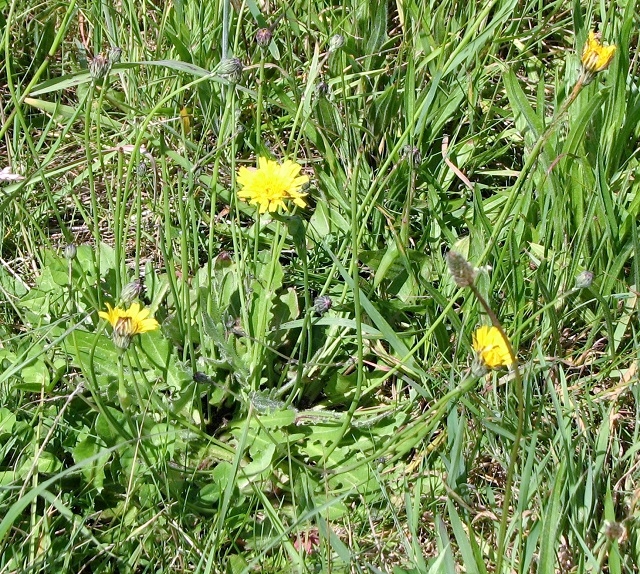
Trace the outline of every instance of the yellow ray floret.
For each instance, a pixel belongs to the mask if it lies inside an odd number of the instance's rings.
[[[600,42],[593,31],[590,31],[587,41],[584,46],[581,59],[582,65],[585,71],[592,74],[605,70],[610,64],[615,53],[616,49],[615,45],[604,46]]]
[[[290,200],[299,207],[306,207],[303,197],[307,194],[299,191],[309,180],[308,176],[299,174],[301,170],[301,166],[290,160],[286,160],[281,164],[261,156],[258,161],[258,168],[252,168],[240,167],[237,176],[237,182],[243,187],[238,192],[238,197],[242,200],[259,207],[259,213],[274,212],[280,207],[288,211],[286,201]]]
[[[513,363],[508,344],[502,335],[499,329],[493,326],[482,326],[477,329],[473,335],[473,347],[481,361],[489,368],[497,368],[503,366],[508,366]]]
[[[117,307],[113,308],[107,303],[107,311],[100,311],[99,316],[109,322],[113,328],[113,341],[118,347],[127,348],[129,345],[133,336],[143,333],[155,330],[159,327],[159,323],[153,318],[148,316],[151,314],[148,308],[141,308],[140,303],[134,303],[127,309]]]

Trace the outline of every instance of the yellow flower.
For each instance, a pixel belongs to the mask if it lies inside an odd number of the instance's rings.
[[[259,213],[274,212],[280,207],[288,211],[285,201],[290,200],[299,207],[306,207],[303,197],[307,194],[299,191],[309,180],[308,176],[299,174],[302,167],[291,160],[286,160],[281,164],[261,156],[258,161],[258,169],[242,167],[238,170],[237,181],[243,187],[238,192],[238,197],[242,200],[259,206]]]
[[[482,326],[477,329],[473,335],[473,347],[484,365],[490,368],[497,368],[503,366],[508,366],[512,364],[512,360],[508,345],[501,333],[499,329],[493,326]]]
[[[113,308],[107,302],[107,311],[100,311],[99,316],[107,321],[112,325],[113,329],[112,339],[117,346],[123,349],[127,349],[133,336],[157,329],[160,324],[153,318],[149,317],[150,311],[146,308],[141,308],[140,303],[134,303],[127,309],[117,307]]]
[[[616,45],[605,46],[600,43],[593,31],[590,31],[587,41],[584,46],[581,60],[583,69],[587,75],[592,75],[606,69],[610,64],[616,50]]]

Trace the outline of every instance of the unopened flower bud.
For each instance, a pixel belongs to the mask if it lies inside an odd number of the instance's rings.
[[[119,47],[118,46],[114,46],[110,48],[108,55],[108,59],[110,64],[112,65],[116,64],[120,62],[123,50]]]
[[[594,277],[594,272],[586,270],[577,275],[575,282],[575,289],[582,289],[590,287],[593,281]]]
[[[212,384],[212,379],[202,371],[197,371],[193,373],[193,381],[200,384]]]
[[[147,164],[145,161],[141,161],[137,164],[136,168],[136,172],[139,177],[143,177],[147,172],[148,168]]]
[[[451,250],[446,255],[446,259],[449,271],[458,287],[467,287],[473,285],[475,280],[476,272],[466,259],[460,254]]]
[[[130,345],[133,334],[133,319],[129,316],[123,316],[118,318],[117,323],[113,326],[112,339],[115,345],[116,346],[121,349],[127,349]]]
[[[243,69],[243,64],[239,58],[229,58],[222,61],[217,71],[219,75],[227,79],[234,84],[238,83],[241,77]]]
[[[325,296],[319,296],[314,300],[314,304],[313,308],[315,313],[321,316],[325,314],[332,306],[332,301],[329,296],[323,295]]]
[[[624,541],[627,536],[627,532],[625,526],[621,523],[613,521],[605,521],[605,525],[604,532],[606,538],[610,540],[617,540],[619,543]]]
[[[101,54],[99,54],[89,61],[89,69],[91,77],[95,81],[99,80],[105,77],[109,71],[111,66],[109,59]]]
[[[122,290],[120,297],[122,302],[126,305],[130,304],[139,297],[143,290],[143,286],[142,281],[138,278],[126,284]]]
[[[418,165],[421,161],[421,154],[419,148],[411,145],[405,145],[402,152],[402,157],[409,163],[413,165]]]
[[[333,53],[337,51],[344,45],[345,41],[344,36],[339,34],[335,34],[330,38],[328,52]]]
[[[77,253],[77,248],[75,244],[73,243],[69,243],[71,244],[66,245],[63,251],[63,254],[66,259],[70,261],[71,260],[75,258]]]
[[[322,80],[317,84],[316,89],[319,96],[323,97],[327,95],[329,91],[329,87],[328,83],[323,80]]]
[[[272,31],[268,28],[261,28],[256,32],[255,39],[259,47],[264,48],[268,46],[270,42],[272,37]]]

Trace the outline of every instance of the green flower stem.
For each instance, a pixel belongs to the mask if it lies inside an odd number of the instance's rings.
[[[122,272],[125,267],[125,244],[124,237],[127,235],[125,231],[126,221],[126,193],[123,186],[123,155],[122,151],[118,151],[117,156],[117,173],[115,183],[115,211],[113,219],[114,223],[114,236],[116,259],[115,269],[116,283],[116,288],[121,290],[126,282],[126,277],[123,279]],[[140,221],[138,218],[138,227]]]
[[[89,187],[91,211],[93,220],[91,226],[94,240],[93,261],[96,272],[96,280],[99,284],[101,252],[100,245],[99,212],[93,169],[93,155],[91,149],[92,144],[91,137],[91,116],[95,87],[93,82],[91,82],[86,96],[84,100],[85,111],[84,124],[84,142],[87,166],[87,182]],[[96,288],[99,306],[102,307],[101,289]]]
[[[525,412],[523,382],[514,350],[497,317],[475,286],[471,285],[472,291],[491,319],[494,326],[499,330],[505,341],[512,361],[515,383],[518,419],[507,472],[502,510],[498,535],[496,563],[496,573],[500,573],[502,568],[507,531],[508,515],[511,502],[515,470],[519,455],[520,445],[525,428]],[[580,77],[569,96],[565,101],[543,134],[539,137],[531,151],[511,191],[508,199],[497,221],[494,226],[494,230],[480,259],[481,264],[495,245],[509,215],[519,196],[519,192],[536,163],[542,150],[561,119],[575,100],[584,86],[584,78]]]
[[[261,228],[261,215],[259,211],[259,207],[256,205],[256,214],[254,222],[253,231],[253,259],[254,265],[258,265],[257,264],[259,253],[260,234]],[[274,236],[274,244],[276,238]]]
[[[117,392],[120,405],[124,413],[127,413],[131,404],[129,395],[126,387],[124,373],[124,356],[126,351],[123,349],[119,349],[118,360],[117,362],[118,366],[118,390]]]
[[[297,341],[291,356],[295,358],[296,354],[299,357],[296,370],[296,376],[293,389],[286,401],[287,407],[296,399],[300,392],[306,367],[310,364],[313,354],[313,350],[312,345],[308,344],[312,337],[312,325],[311,323],[314,312],[311,300],[310,293],[308,258],[306,246],[303,240],[296,247],[298,258],[302,265],[303,275],[303,291],[305,302],[305,313],[303,319],[303,323],[298,341]],[[306,239],[306,229],[304,236]]]
[[[506,334],[499,320],[485,299],[474,284],[470,284],[470,288],[490,318],[493,325],[498,329],[506,344],[511,360],[514,375],[517,406],[517,426],[511,450],[505,486],[503,503],[498,535],[496,573],[500,573],[504,556],[504,546],[507,529],[508,515],[511,502],[515,471],[516,464],[519,458],[520,445],[525,429],[525,411],[523,382],[516,354],[509,338]]]
[[[256,105],[256,121],[255,125],[256,135],[256,148],[261,151],[262,147],[261,130],[263,102],[263,96],[265,73],[265,57],[264,59],[265,50],[260,50],[261,54],[259,68],[259,77],[257,94]]]
[[[479,259],[479,264],[483,263],[497,242],[499,235],[503,233],[506,221],[520,195],[519,193],[524,183],[533,169],[544,146],[562,118],[581,91],[585,84],[581,76],[578,80],[571,93],[565,101],[544,132],[538,139],[534,145],[521,171],[512,187],[508,198],[497,220],[494,225],[494,230],[488,241],[486,246]]]
[[[191,370],[196,371],[196,355],[193,342],[195,337],[193,333],[194,327],[192,312],[192,304],[191,300],[192,292],[187,282],[183,282],[182,288],[179,290],[181,297],[182,320],[183,346],[183,360],[189,360],[191,364]],[[180,265],[183,275],[192,276],[192,269],[197,268],[197,265],[192,266],[189,261],[190,251],[190,235],[189,222],[191,218],[187,212],[190,207],[190,199],[189,202],[178,202],[178,213],[179,223],[181,231],[179,240],[180,242]],[[180,179],[177,184],[177,188],[178,196],[188,195],[183,190],[183,183]]]
[[[351,241],[352,255],[350,272],[353,285],[354,315],[356,330],[356,342],[357,346],[356,363],[356,388],[348,411],[340,429],[338,438],[329,445],[323,457],[323,464],[327,461],[329,457],[338,446],[347,432],[360,401],[364,379],[363,368],[363,360],[364,356],[362,326],[362,310],[360,298],[359,256],[358,251],[361,220],[357,217],[360,198],[358,194],[358,182],[361,151],[355,161],[355,166],[350,188],[351,202]]]
[[[307,342],[311,326],[311,321],[314,311],[312,307],[307,305],[303,319],[303,323],[299,339],[292,353],[292,357],[295,357],[297,351],[299,358],[296,371],[296,377],[293,383],[293,388],[285,401],[285,408],[289,407],[299,395],[302,384],[303,375],[305,370],[305,366],[309,364],[311,347]],[[281,395],[289,389],[289,385],[285,385],[278,390],[277,396]],[[302,356],[306,348],[307,350],[307,356],[304,360]]]
[[[125,429],[113,415],[109,409],[105,404],[95,374],[97,370],[94,363],[94,359],[96,348],[100,340],[101,329],[96,335],[95,340],[89,351],[88,363],[86,365],[82,359],[82,355],[76,337],[75,329],[70,332],[71,337],[71,341],[74,348],[74,356],[78,357],[80,363],[80,367],[85,377],[85,384],[91,395],[96,409],[105,419],[113,430],[126,441],[130,441],[132,438]],[[82,352],[86,352],[85,348]]]
[[[262,301],[265,306],[258,315],[257,322],[257,326],[254,333],[252,334],[257,341],[253,347],[252,360],[252,390],[255,391],[259,389],[262,367],[265,363],[264,358],[264,352],[267,347],[263,341],[266,342],[269,316],[269,312],[273,296],[272,292],[273,282],[277,265],[279,261],[279,257],[286,239],[286,234],[282,232],[282,223],[280,219],[276,219],[274,235],[272,241],[270,262],[267,271],[267,276],[264,289],[265,296]],[[259,241],[260,236],[257,232],[255,239],[254,248]],[[254,249],[254,264],[257,264],[257,253]],[[258,215],[256,225],[260,218]]]
[[[76,13],[76,8],[77,0],[71,0],[68,5],[62,21],[59,26],[55,37],[46,55],[38,69],[36,70],[28,84],[24,89],[7,118],[3,118],[3,122],[0,126],[0,138],[4,137],[7,131],[12,127],[14,118],[21,106],[39,81],[64,39],[67,33],[70,22]],[[4,49],[6,62],[10,60],[14,51],[12,44],[12,36],[9,25],[4,30]],[[11,6],[9,12],[6,17],[6,22],[13,21],[14,12],[17,2],[11,2]]]
[[[76,310],[75,299],[75,292],[73,282],[73,259],[67,259],[68,271],[68,277],[67,275],[68,283],[67,287],[68,293],[68,300],[67,304],[69,315],[72,317]]]

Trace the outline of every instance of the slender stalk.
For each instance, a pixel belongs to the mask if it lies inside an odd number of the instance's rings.
[[[21,106],[39,81],[61,44],[65,36],[70,20],[74,16],[77,0],[71,0],[67,7],[63,20],[58,29],[55,37],[44,59],[23,91],[11,112],[0,127],[0,138],[4,137],[5,134],[12,125],[12,121]],[[9,60],[12,56],[11,35],[8,26],[4,38],[4,45],[5,57]],[[17,2],[12,2],[6,21],[10,23],[13,19],[13,13]]]
[[[259,78],[256,103],[256,122],[255,126],[256,134],[256,146],[259,151],[262,147],[261,128],[262,119],[263,99],[265,72],[265,51],[261,49],[261,54],[259,68]]]
[[[523,382],[516,354],[509,338],[506,334],[501,323],[492,309],[474,284],[470,284],[470,288],[490,318],[493,326],[497,328],[506,344],[510,357],[514,375],[517,406],[517,425],[513,443],[511,448],[504,493],[503,503],[498,536],[496,572],[500,573],[504,554],[504,546],[506,534],[514,480],[515,469],[519,456],[520,445],[525,429],[525,412]]]
[[[517,359],[510,340],[497,317],[473,283],[470,288],[489,316],[493,324],[500,332],[507,345],[513,367],[517,405],[517,425],[513,443],[511,448],[498,536],[496,564],[496,573],[500,573],[505,556],[505,548],[509,511],[511,502],[515,470],[519,456],[520,445],[525,429],[525,412],[523,382]],[[509,197],[495,225],[494,230],[479,261],[484,261],[486,257],[495,244],[513,207],[519,196],[520,189],[535,165],[544,146],[571,105],[575,101],[585,84],[585,76],[581,75],[568,98],[565,100],[545,131],[537,140],[529,156],[512,189]]]
[[[493,227],[493,233],[487,242],[486,246],[478,260],[481,265],[495,245],[501,233],[503,233],[506,221],[510,214],[514,205],[520,197],[520,190],[536,164],[539,156],[544,146],[562,118],[575,100],[585,85],[584,79],[581,75],[574,88],[557,113],[554,117],[545,131],[538,139],[535,143],[523,167],[510,191],[509,196],[498,218]]]
[[[360,156],[355,161],[354,175],[351,184],[351,244],[352,254],[350,271],[353,285],[354,314],[356,329],[356,343],[357,347],[356,354],[356,386],[353,398],[340,429],[337,439],[330,444],[324,454],[323,459],[325,463],[346,434],[360,401],[364,377],[363,370],[363,362],[364,356],[362,326],[362,310],[360,296],[359,258],[358,254],[359,248],[358,240],[362,222],[357,216],[360,199],[358,192],[358,171],[360,164]]]

